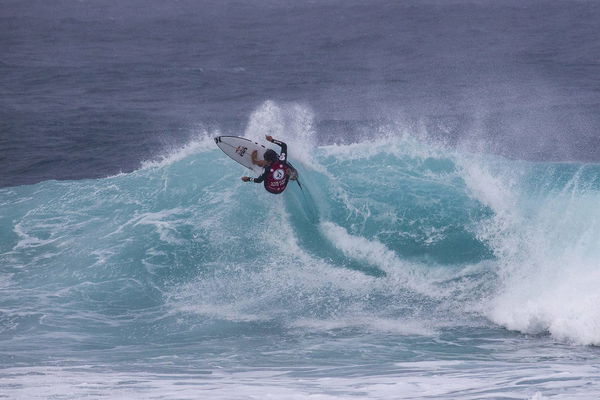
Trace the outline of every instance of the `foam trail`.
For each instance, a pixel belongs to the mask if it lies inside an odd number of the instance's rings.
[[[388,276],[397,280],[403,285],[426,295],[433,297],[444,296],[439,287],[435,287],[434,274],[425,268],[417,266],[402,260],[392,251],[379,241],[375,240],[369,240],[363,237],[351,235],[343,228],[329,221],[321,222],[320,227],[324,235],[334,246],[340,250],[346,255],[367,264],[373,265],[385,271]]]

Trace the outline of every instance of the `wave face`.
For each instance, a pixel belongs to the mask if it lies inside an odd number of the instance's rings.
[[[531,163],[446,149],[400,132],[378,132],[374,138],[347,145],[314,146],[311,111],[301,106],[266,103],[253,114],[245,136],[256,138],[268,133],[289,143],[290,156],[300,171],[304,191],[292,182],[284,195],[271,196],[258,185],[241,183],[239,177],[247,172],[221,153],[206,134],[159,160],[145,163],[138,171],[100,179],[76,181],[52,181],[0,190],[1,324],[2,360],[6,366],[47,364],[59,356],[71,360],[84,352],[87,358],[117,361],[134,357],[128,346],[141,346],[144,359],[159,357],[161,347],[187,346],[220,366],[236,362],[264,362],[258,355],[251,361],[238,354],[250,354],[246,347],[262,348],[258,338],[279,349],[275,359],[283,355],[282,342],[318,337],[340,340],[371,335],[401,338],[430,337],[446,331],[503,328],[529,334],[546,334],[563,343],[600,345],[600,269],[600,165]],[[227,341],[237,356],[225,357],[215,338]],[[450,352],[439,343],[427,343],[427,351]],[[419,356],[394,353],[395,361]],[[420,347],[418,340],[410,343],[411,351]]]

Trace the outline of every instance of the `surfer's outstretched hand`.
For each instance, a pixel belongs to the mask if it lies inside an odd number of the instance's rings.
[[[271,142],[273,141],[273,137],[269,135],[266,135],[265,137],[267,141]]]
[[[243,176],[242,178],[241,176],[241,180],[245,182],[248,182],[251,178],[247,176]]]

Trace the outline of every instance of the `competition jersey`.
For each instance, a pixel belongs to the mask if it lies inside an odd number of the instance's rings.
[[[289,172],[289,168],[287,164],[287,145],[283,142],[276,140],[271,141],[280,146],[282,150],[279,157],[279,160],[264,168],[264,173],[253,181],[257,183],[264,182],[265,189],[271,193],[276,194],[282,193],[285,189],[288,183],[290,175]]]

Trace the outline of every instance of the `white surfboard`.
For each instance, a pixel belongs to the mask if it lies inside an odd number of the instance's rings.
[[[215,138],[215,142],[222,151],[235,161],[259,174],[263,173],[263,167],[253,164],[251,156],[253,151],[257,150],[257,157],[259,160],[263,160],[263,154],[268,149],[264,146],[245,138],[233,136],[219,136]]]
[[[263,173],[263,167],[257,165],[252,162],[252,153],[257,150],[257,160],[264,160],[263,155],[268,148],[262,145],[242,137],[232,136],[219,136],[214,139],[218,147],[226,154],[235,161],[259,174]],[[288,160],[287,164],[291,169],[290,180],[298,180],[298,172]],[[302,185],[298,182],[299,186]]]

